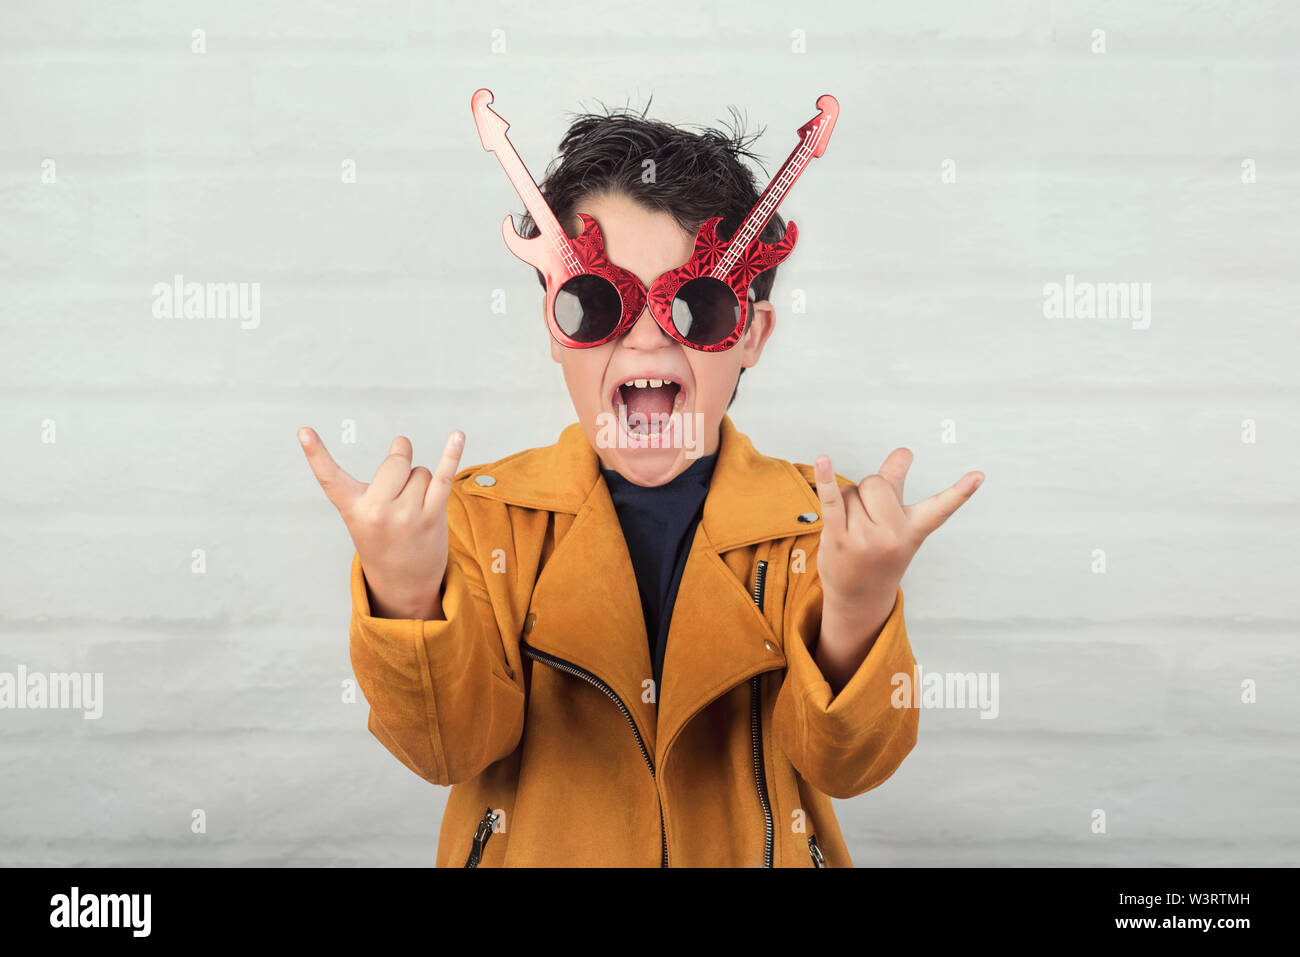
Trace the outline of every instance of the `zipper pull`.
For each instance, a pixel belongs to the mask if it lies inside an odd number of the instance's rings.
[[[815,834],[811,834],[808,839],[809,852],[815,867],[822,868],[826,867],[825,859],[819,847],[816,842]]]
[[[480,822],[474,836],[475,843],[481,848],[491,834],[496,818],[496,814],[489,808]]]
[[[473,846],[466,867],[471,868],[476,868],[481,858],[484,846],[491,835],[497,816],[489,806],[477,827],[473,839]]]

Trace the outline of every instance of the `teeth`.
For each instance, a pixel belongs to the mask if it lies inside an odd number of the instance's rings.
[[[640,378],[636,379],[630,379],[623,383],[624,387],[647,388],[657,388],[672,382],[672,380],[664,379],[653,379]]]
[[[678,386],[677,402],[682,402],[681,383],[668,379],[646,378],[628,379],[620,388],[656,388],[667,385],[674,385]],[[622,400],[616,394],[613,400],[616,404],[620,404]]]

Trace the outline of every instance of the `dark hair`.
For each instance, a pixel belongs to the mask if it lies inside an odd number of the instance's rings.
[[[731,237],[760,198],[762,188],[741,158],[762,164],[748,147],[764,130],[746,135],[742,118],[731,108],[736,127],[729,131],[700,127],[699,133],[648,118],[649,102],[641,115],[622,107],[597,114],[578,113],[559,144],[557,157],[550,163],[539,189],[564,229],[584,198],[604,192],[621,193],[649,209],[669,213],[682,229],[693,236],[705,219],[722,216],[716,232],[723,241]],[[769,300],[778,266],[758,274],[751,285],[756,300]],[[775,213],[758,238],[773,244],[785,235],[785,221]],[[519,234],[528,239],[541,233],[530,215],[525,212]],[[643,161],[654,160],[654,180],[645,182]],[[545,288],[545,276],[538,270],[538,282]],[[727,405],[734,402],[739,383]]]

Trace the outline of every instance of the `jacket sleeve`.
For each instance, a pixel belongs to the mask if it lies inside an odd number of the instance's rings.
[[[915,661],[905,629],[901,586],[893,609],[871,649],[847,684],[835,695],[812,657],[820,632],[823,588],[814,572],[794,577],[805,581],[795,583],[785,642],[787,670],[775,707],[774,730],[792,765],[809,784],[833,798],[850,798],[880,785],[896,770],[917,741],[919,710],[914,707],[893,707],[894,675],[904,673],[912,677]]]
[[[524,721],[524,689],[521,677],[508,666],[500,634],[478,562],[474,556],[465,506],[454,486],[448,503],[449,555],[442,602],[445,621],[371,618],[367,587],[358,555],[354,555],[351,572],[350,656],[355,674],[370,708],[368,728],[382,744],[416,774],[436,785],[452,785],[471,778],[518,747]]]

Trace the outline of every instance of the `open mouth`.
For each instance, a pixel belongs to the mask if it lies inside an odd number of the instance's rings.
[[[681,382],[671,378],[634,378],[626,381],[615,389],[611,398],[614,409],[630,434],[648,436],[659,435],[667,430],[672,419],[684,406],[684,388]]]

